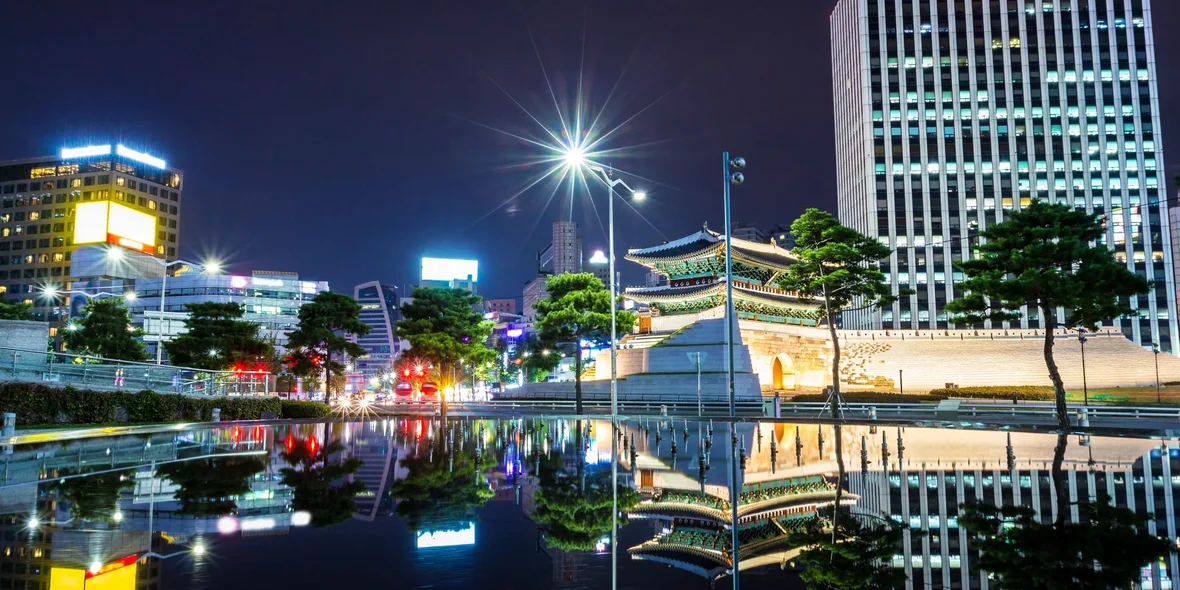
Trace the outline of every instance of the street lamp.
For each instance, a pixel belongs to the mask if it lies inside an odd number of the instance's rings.
[[[1084,346],[1087,339],[1085,336],[1086,330],[1084,327],[1078,327],[1078,339],[1081,349],[1081,360],[1083,380],[1084,405],[1088,407],[1088,389],[1086,376],[1085,357],[1085,348]]]
[[[156,349],[156,364],[161,366],[162,362],[163,339],[164,335],[164,317],[166,294],[166,287],[169,268],[176,265],[187,265],[198,269],[205,274],[218,274],[221,269],[220,263],[213,261],[208,261],[203,264],[197,264],[179,259],[170,261],[152,256],[143,257],[163,266],[163,271],[160,292],[160,316],[158,322]],[[125,256],[124,250],[116,247],[109,247],[107,251],[107,258],[113,261],[121,261]]]
[[[69,290],[60,290],[50,284],[42,289],[42,296],[56,303],[57,296],[62,295],[80,295],[92,300],[104,297],[112,297],[119,296],[119,293],[107,292],[101,292],[93,293],[85,291]],[[74,331],[78,328],[70,322],[72,311],[72,306],[67,296],[66,305],[66,329],[70,331]],[[136,299],[136,294],[132,291],[126,291],[121,295],[128,304]]]
[[[729,402],[729,413],[731,418],[736,417],[735,390],[735,370],[734,333],[736,325],[735,315],[736,309],[733,298],[732,249],[732,232],[730,188],[744,183],[744,174],[740,171],[746,167],[746,160],[741,157],[730,158],[729,151],[722,153],[723,167],[723,184],[725,240],[726,300],[726,339],[728,360],[727,367],[727,378]],[[740,479],[735,421],[729,421],[731,447],[730,466],[730,484],[731,522],[738,523],[738,506],[740,495]],[[731,554],[733,558],[733,589],[738,590],[740,579],[738,562],[739,548],[738,528],[735,523],[731,528]]]
[[[1157,343],[1152,345],[1152,350],[1154,357],[1157,395],[1157,404],[1161,402],[1161,394],[1160,381],[1158,367],[1158,359],[1161,351]]]
[[[612,588],[617,587],[617,563],[618,523],[617,497],[618,477],[618,437],[613,433],[618,427],[617,391],[617,294],[614,235],[614,207],[615,187],[621,185],[632,195],[633,200],[640,201],[646,198],[646,192],[631,188],[622,178],[612,178],[610,172],[600,165],[587,161],[583,149],[580,145],[575,144],[568,147],[563,155],[566,164],[571,168],[588,170],[608,186],[608,263],[610,298],[611,327],[610,334],[610,393],[612,432],[612,506],[617,507],[612,512],[611,550],[612,562]],[[580,343],[575,343],[575,354],[581,354]]]

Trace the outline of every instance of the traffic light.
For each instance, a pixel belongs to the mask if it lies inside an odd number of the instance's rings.
[[[404,370],[403,368],[403,378],[407,378],[406,379],[410,378],[411,374],[411,370],[409,368],[405,368]]]

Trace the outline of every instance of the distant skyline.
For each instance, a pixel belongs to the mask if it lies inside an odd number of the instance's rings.
[[[650,196],[639,208],[652,225],[616,201],[618,255],[693,232],[704,222],[721,230],[720,152],[726,149],[749,160],[745,184],[733,192],[734,219],[767,227],[789,222],[809,205],[835,210],[835,190],[828,16],[836,1],[750,2],[730,6],[662,0],[551,3],[533,0],[496,5],[470,0],[368,6],[277,3],[244,5],[218,0],[187,6],[128,0],[106,5],[69,1],[5,5],[7,23],[54,23],[51,40],[38,26],[9,26],[8,46],[37,48],[0,95],[0,111],[6,115],[0,160],[52,154],[66,146],[116,142],[159,156],[185,172],[182,258],[219,256],[235,271],[292,270],[346,293],[363,281],[416,284],[420,256],[479,258],[481,295],[518,298],[556,219],[573,219],[584,228],[584,253],[606,248],[605,188],[594,192],[597,215],[581,196],[570,203],[543,183],[509,200],[544,169],[526,165],[544,151],[489,127],[528,138],[544,133],[505,93],[554,130],[561,129],[548,85],[565,106],[577,95],[580,63],[587,106],[609,128],[623,124],[608,143],[613,162]],[[1152,2],[1168,195],[1180,159],[1180,48],[1180,2]],[[643,268],[623,263],[624,282],[643,284]]]

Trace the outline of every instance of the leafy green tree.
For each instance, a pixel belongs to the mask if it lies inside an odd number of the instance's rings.
[[[574,349],[576,413],[581,414],[583,410],[581,340],[589,341],[600,344],[610,342],[612,300],[609,292],[600,279],[590,273],[568,273],[550,277],[546,283],[546,290],[551,295],[549,299],[539,300],[536,304],[537,315],[536,326],[543,341],[558,343],[571,343]],[[636,313],[619,309],[616,313],[616,335],[620,337],[630,332],[637,320]]]
[[[841,348],[836,332],[838,315],[843,312],[874,308],[893,304],[899,296],[909,294],[908,289],[893,293],[886,277],[879,267],[880,261],[889,257],[892,252],[889,247],[842,224],[830,213],[809,207],[790,227],[796,238],[796,246],[791,252],[797,259],[778,283],[784,289],[801,292],[806,297],[814,297],[819,306],[817,315],[828,324],[833,346],[831,416],[836,417],[841,394],[840,379]]]
[[[142,336],[142,330],[132,328],[130,313],[119,297],[90,300],[83,310],[83,316],[80,320],[72,322],[76,329],[66,330],[63,339],[67,348],[81,354],[126,361],[142,361],[149,358],[143,343],[137,338]]]
[[[1079,523],[1066,522],[1065,514],[1071,509],[1063,463],[1066,434],[1060,433],[1052,471],[1058,502],[1057,518],[1051,523],[1042,522],[1030,506],[999,506],[987,502],[963,504],[960,508],[959,524],[973,537],[971,543],[981,552],[973,565],[994,575],[1004,587],[1037,590],[1068,588],[1091,590],[1131,587],[1138,580],[1141,568],[1167,555],[1172,547],[1168,540],[1147,533],[1147,519],[1131,511],[1111,504],[1109,497],[1102,493],[1095,502],[1081,501],[1072,504],[1078,509]]]
[[[1054,331],[1055,327],[1094,329],[1098,324],[1132,312],[1127,299],[1150,290],[1148,282],[1116,259],[1104,242],[1105,231],[1102,216],[1064,205],[1034,199],[1028,207],[1010,213],[1005,221],[989,227],[983,231],[973,259],[957,263],[967,279],[961,285],[965,295],[946,304],[946,311],[956,314],[952,321],[978,324],[985,320],[998,321],[1019,319],[1021,306],[1037,310],[1044,333],[1043,357],[1056,394],[1056,411],[1059,424],[1063,429],[1069,426],[1063,381],[1054,358]],[[1059,310],[1064,321],[1057,321]]]
[[[80,477],[67,477],[60,480],[57,486],[59,499],[69,503],[69,511],[72,517],[80,521],[103,522],[113,522],[122,491],[134,487],[133,471],[128,471],[115,472],[87,475]]]
[[[893,568],[890,561],[902,543],[904,529],[892,520],[868,524],[841,508],[834,525],[823,519],[818,518],[807,521],[803,528],[790,534],[788,543],[802,550],[794,562],[802,568],[800,576],[809,590],[885,590],[904,587],[906,579],[905,569]]]
[[[540,334],[533,333],[516,344],[516,357],[520,362],[518,366],[526,372],[526,382],[542,382],[560,363],[563,357],[558,342],[546,339]]]
[[[31,309],[31,305],[26,303],[11,303],[0,300],[0,320],[33,320],[33,315]]]
[[[295,439],[290,447],[280,455],[290,467],[281,468],[282,483],[291,488],[293,493],[292,508],[297,511],[308,511],[311,516],[311,525],[317,527],[328,526],[349,520],[355,510],[355,496],[367,488],[362,481],[345,481],[346,477],[356,472],[364,463],[353,456],[332,465],[328,459],[331,455],[343,451],[345,446],[336,439],[320,447],[309,439]]]
[[[574,463],[577,467],[572,473],[563,468],[564,462],[556,451],[551,451],[545,460],[538,461],[534,475],[540,482],[534,497],[535,511],[532,518],[545,528],[545,537],[548,544],[567,551],[582,551],[593,550],[599,540],[611,534],[614,501],[612,497],[610,471],[593,470],[588,473],[585,466],[585,443],[581,421],[577,421],[575,427]],[[619,485],[617,491],[620,528],[627,523],[626,511],[631,510],[640,500],[638,492],[629,486]]]
[[[218,516],[235,513],[237,509],[236,498],[245,494],[251,490],[251,481],[255,475],[265,470],[266,466],[261,460],[251,457],[222,457],[199,461],[186,461],[163,464],[157,467],[157,474],[166,477],[180,488],[174,494],[180,506],[179,513],[196,517]]]
[[[477,521],[475,510],[487,502],[494,494],[487,484],[485,470],[495,465],[494,458],[477,454],[472,441],[461,441],[448,451],[446,438],[439,436],[419,448],[417,453],[401,461],[402,467],[408,470],[407,477],[398,480],[391,486],[390,495],[399,500],[395,511],[405,519],[409,528],[416,532],[432,532],[462,530],[470,523]]]
[[[353,298],[343,294],[326,291],[320,293],[309,303],[303,305],[299,311],[299,327],[288,335],[288,361],[293,373],[306,379],[323,375],[323,383],[332,384],[331,376],[343,376],[346,366],[335,357],[359,357],[365,354],[365,349],[351,340],[352,336],[366,336],[371,328],[359,319],[360,306]],[[331,398],[331,387],[325,392],[325,402]]]
[[[246,310],[241,304],[206,302],[186,304],[191,315],[185,321],[187,332],[164,344],[173,365],[212,370],[226,370],[238,364],[266,362],[274,349],[263,339],[259,337],[259,325],[242,319]]]
[[[494,352],[485,345],[493,328],[493,323],[485,320],[476,310],[481,298],[464,289],[415,288],[412,293],[412,301],[404,304],[401,309],[403,319],[397,322],[397,331],[399,336],[409,341],[411,351],[415,358],[427,361],[437,378],[449,379],[452,371],[465,373],[468,368],[475,368],[493,360]]]

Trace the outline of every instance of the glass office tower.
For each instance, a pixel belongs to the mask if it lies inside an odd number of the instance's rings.
[[[943,305],[959,294],[954,263],[968,258],[976,234],[1038,198],[1063,203],[1106,216],[1105,242],[1128,267],[1155,283],[1152,291],[1131,301],[1135,314],[1115,321],[1134,342],[1172,352],[1176,329],[1175,286],[1163,173],[1150,0],[840,0],[831,17],[839,214],[842,221],[896,249],[883,268],[895,287],[916,290],[888,309],[845,314],[845,329],[952,329]],[[1056,325],[1029,308],[1021,319],[989,328],[1034,328]]]

